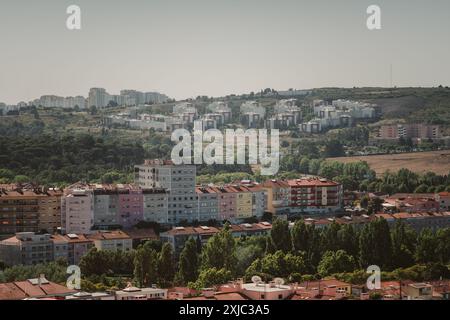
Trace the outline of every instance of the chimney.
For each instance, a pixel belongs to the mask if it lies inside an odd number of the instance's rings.
[[[38,280],[38,284],[39,288],[41,286],[43,281],[45,278],[45,274],[40,274]]]

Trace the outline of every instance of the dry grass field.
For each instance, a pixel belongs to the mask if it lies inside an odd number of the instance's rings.
[[[337,161],[347,163],[359,161],[366,161],[370,166],[379,175],[388,170],[395,172],[402,168],[406,168],[417,173],[423,173],[431,171],[441,175],[448,174],[450,171],[450,150],[446,150],[444,151],[423,152],[386,155],[360,156],[351,157],[333,158],[329,158],[326,160]]]

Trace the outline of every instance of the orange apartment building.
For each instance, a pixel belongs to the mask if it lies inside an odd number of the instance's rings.
[[[0,237],[10,235],[21,232],[39,232],[44,230],[47,232],[54,232],[57,227],[61,225],[61,209],[60,205],[62,193],[62,190],[37,188],[30,186],[8,185],[0,185]]]

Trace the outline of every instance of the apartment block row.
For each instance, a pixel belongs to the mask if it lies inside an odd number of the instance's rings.
[[[44,95],[37,99],[33,100],[28,103],[21,103],[22,107],[29,105],[40,106],[48,108],[59,108],[72,109],[76,108],[83,109],[89,108],[93,106],[100,108],[117,105],[122,106],[131,106],[142,105],[152,103],[161,103],[166,101],[169,99],[166,95],[155,92],[141,92],[134,90],[123,90],[117,95],[110,94],[103,88],[91,88],[87,98],[81,96],[69,97],[65,97],[53,95]]]
[[[4,240],[0,241],[0,261],[10,266],[15,265],[32,265],[46,263],[60,259],[66,260],[69,264],[78,264],[80,260],[91,248],[95,247],[99,250],[122,251],[127,251],[131,250],[133,245],[132,238],[125,232],[119,230],[117,231],[98,231],[87,235],[70,233],[65,235],[57,234],[39,234],[32,232],[23,232],[17,233],[13,236]]]
[[[60,229],[64,233],[87,234],[93,229],[131,228],[142,221],[155,222],[162,224],[177,225],[183,222],[206,221],[210,220],[238,222],[251,217],[261,218],[267,210],[273,214],[307,215],[331,214],[342,209],[343,203],[342,185],[325,179],[315,178],[306,178],[284,181],[271,180],[261,184],[246,181],[220,186],[208,185],[196,186],[196,165],[174,165],[171,161],[161,160],[149,160],[135,167],[135,184],[118,184],[114,185],[78,183],[72,185],[63,190],[36,188],[32,186],[5,185],[0,190],[0,235],[9,235],[21,232],[43,232],[54,233]]]
[[[259,127],[260,123],[265,119],[266,114],[266,110],[259,102],[255,101],[248,101],[243,103],[240,107],[240,111],[241,121],[242,124],[249,128],[255,128]]]
[[[308,133],[318,133],[328,128],[343,127],[351,126],[355,120],[362,119],[372,119],[376,117],[376,110],[374,105],[358,101],[340,100],[334,100],[330,105],[328,102],[321,100],[314,100],[312,107],[315,118],[299,125],[300,131]]]
[[[285,214],[293,216],[298,215],[322,215],[331,214],[342,210],[343,206],[343,185],[336,182],[317,177],[304,177],[304,178],[288,180],[269,180],[261,185],[267,192],[268,211],[275,215]]]
[[[173,248],[176,255],[178,256],[183,249],[187,240],[191,238],[195,239],[199,245],[203,245],[214,235],[220,232],[220,228],[207,226],[200,226],[198,227],[175,227],[168,231],[160,234],[160,241],[169,243]],[[248,223],[230,225],[231,234],[236,238],[248,236],[257,236],[269,234],[272,228],[271,224],[267,222],[261,222],[252,224]]]
[[[61,199],[63,195],[63,191],[61,189],[36,187],[29,185],[17,186],[19,185],[0,185],[0,235],[5,234],[14,234],[20,232],[36,232],[44,230],[48,232],[54,232],[57,228],[61,226]]]
[[[171,161],[159,160],[148,160],[142,165],[135,167],[135,182],[143,189],[149,189],[160,188],[167,191],[167,213],[166,218],[157,222],[173,224],[177,224],[182,221],[205,221],[213,219],[218,221],[227,220],[231,221],[253,217],[261,217],[265,212],[267,205],[267,199],[265,190],[259,185],[250,183],[243,183],[226,186],[196,186],[196,169],[195,165],[174,165]]]
[[[380,126],[377,134],[375,139],[382,140],[397,140],[401,138],[406,139],[438,139],[442,137],[442,133],[439,125],[431,125],[420,123],[414,124],[398,124],[384,125]]]
[[[302,120],[302,113],[300,108],[296,105],[297,101],[296,99],[286,99],[278,101],[274,107],[274,115],[266,120],[266,128],[271,129],[281,129],[279,130],[287,129],[290,127],[299,125]]]

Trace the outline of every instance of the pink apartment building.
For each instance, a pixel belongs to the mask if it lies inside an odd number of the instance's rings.
[[[117,220],[119,224],[125,228],[129,228],[135,225],[139,222],[143,220],[143,197],[142,190],[138,189],[127,189],[119,191],[119,208]]]
[[[231,220],[235,219],[237,213],[236,209],[236,205],[237,193],[234,189],[230,187],[225,186],[223,187],[213,187],[219,194],[218,198],[219,204],[219,216],[221,220]]]

